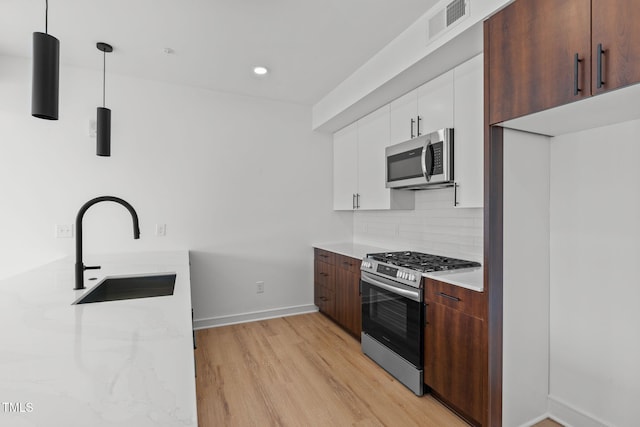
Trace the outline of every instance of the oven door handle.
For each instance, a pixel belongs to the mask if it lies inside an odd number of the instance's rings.
[[[386,290],[390,292],[410,299],[414,301],[421,302],[421,297],[420,292],[417,288],[416,291],[400,288],[386,283],[373,277],[369,274],[365,272],[361,272],[361,276],[362,280],[372,285]]]

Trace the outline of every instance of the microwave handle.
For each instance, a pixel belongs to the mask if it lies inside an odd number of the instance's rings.
[[[422,154],[422,167],[423,175],[428,183],[431,179],[432,174],[429,172],[432,170],[432,166],[434,155],[431,140],[427,139],[423,147]],[[429,153],[429,158],[427,161],[427,153]]]

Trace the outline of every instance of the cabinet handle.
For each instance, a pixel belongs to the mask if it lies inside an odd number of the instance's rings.
[[[327,258],[330,256],[323,254],[318,255],[323,258]]]
[[[457,190],[458,184],[456,183],[455,182],[453,186],[454,188],[454,207],[458,205],[457,196]]]
[[[360,194],[358,193],[356,193],[356,208],[359,209],[360,207]]]
[[[411,117],[410,124],[410,130],[411,138],[413,138],[415,137],[414,132],[414,128],[415,120],[412,118]]]
[[[597,88],[601,88],[605,83],[603,80],[603,76],[602,69],[603,66],[602,61],[602,57],[605,53],[605,50],[603,48],[601,43],[597,45]]]
[[[574,96],[576,96],[582,91],[579,87],[579,63],[583,61],[579,58],[579,56],[577,52],[574,57]]]
[[[416,131],[417,136],[421,136],[420,126],[421,118],[420,116],[417,116],[417,133]]]
[[[356,197],[355,193],[353,194],[352,195],[352,209],[355,209],[356,207],[355,199]]]
[[[461,300],[460,298],[446,294],[442,292],[439,292],[438,295],[445,298],[456,301],[456,302],[460,302]]]

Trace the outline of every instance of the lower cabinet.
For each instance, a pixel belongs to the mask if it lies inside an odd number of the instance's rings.
[[[336,266],[336,281],[335,285],[336,293],[336,313],[335,320],[343,327],[353,335],[359,338],[361,331],[361,307],[360,284],[360,260],[344,256],[338,255]]]
[[[320,311],[330,317],[335,318],[336,313],[335,296],[335,267],[332,262],[327,262],[320,260],[316,257],[314,264],[314,302],[319,307]]]
[[[486,351],[484,333],[484,294],[476,292],[427,278],[425,288],[425,301],[427,305],[425,335],[424,381],[431,388],[433,393],[474,425],[481,425],[484,419],[484,381],[483,371]]]
[[[320,311],[329,317],[355,337],[359,338],[361,331],[361,303],[359,281],[360,283],[360,260],[315,248],[314,275],[314,300]]]

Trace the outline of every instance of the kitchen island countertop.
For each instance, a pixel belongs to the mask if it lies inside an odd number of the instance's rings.
[[[85,271],[85,290],[74,290],[74,261],[66,258],[0,281],[0,323],[2,327],[2,346],[0,352],[0,425],[23,426],[196,426],[197,420],[188,251],[85,255],[85,265],[101,265],[102,269]],[[174,295],[76,305],[71,304],[107,276],[163,272],[176,272]]]

